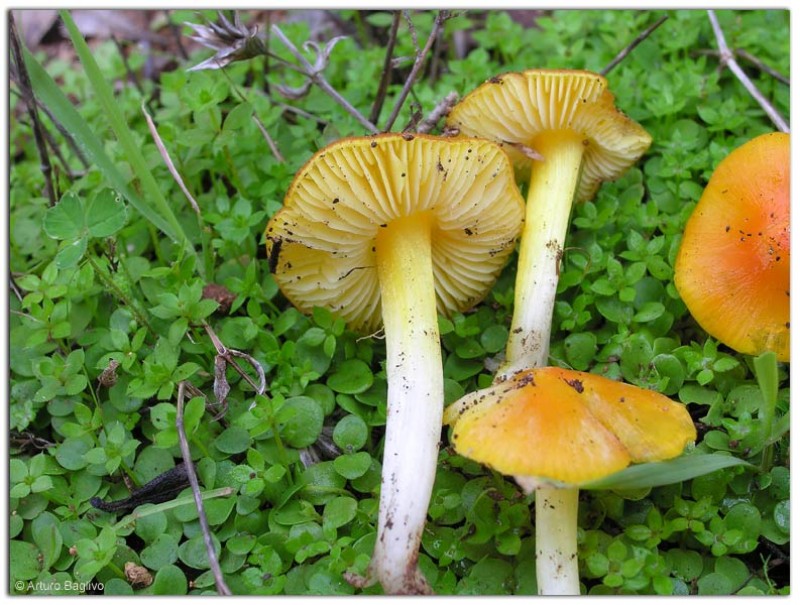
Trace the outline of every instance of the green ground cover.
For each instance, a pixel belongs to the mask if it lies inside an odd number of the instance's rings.
[[[39,114],[65,160],[52,159],[57,206],[50,206],[28,113],[14,83],[10,100],[10,265],[15,290],[10,296],[10,589],[12,593],[198,594],[216,591],[196,507],[188,488],[175,500],[139,508],[135,517],[98,510],[90,499],[117,500],[181,462],[176,420],[178,384],[186,380],[197,389],[187,395],[183,421],[206,500],[205,510],[225,581],[235,594],[381,594],[380,586],[357,591],[343,577],[344,572],[365,573],[375,540],[386,400],[385,345],[381,337],[353,333],[328,310],[304,317],[283,298],[269,272],[262,233],[297,170],[319,148],[341,137],[366,134],[363,125],[316,85],[294,100],[281,95],[277,86],[302,87],[305,77],[284,65],[293,55],[272,36],[268,71],[263,56],[232,63],[223,70],[186,71],[210,55],[206,49],[135,88],[115,44],[107,41],[88,50],[98,69],[35,52],[26,63],[37,96],[77,143],[86,165],[41,109]],[[606,76],[619,108],[649,131],[654,143],[639,163],[573,211],[552,327],[551,364],[597,373],[661,392],[687,406],[699,432],[695,452],[729,454],[750,462],[658,488],[581,491],[579,553],[582,588],[590,594],[786,594],[789,590],[789,369],[780,363],[776,429],[766,436],[758,417],[764,403],[751,360],[710,338],[692,319],[673,285],[673,266],[683,228],[715,166],[735,147],[776,127],[728,69],[719,69],[715,40],[706,11],[574,11],[544,13],[528,28],[502,11],[466,11],[449,18],[435,49],[436,65],[427,64],[392,129],[401,130],[417,110],[424,116],[452,91],[462,96],[493,74],[536,67],[602,70],[624,46],[664,14],[670,18]],[[437,594],[536,594],[532,505],[512,480],[454,454],[445,432],[419,563]],[[515,272],[514,255],[486,300],[466,313],[440,319],[447,403],[488,384],[508,336]],[[383,66],[391,12],[338,11],[336,18],[351,34],[330,49],[324,77],[361,115],[370,116]],[[780,73],[789,74],[789,11],[718,11],[730,48],[743,49]],[[263,367],[267,389],[262,396],[231,367],[215,370],[216,349],[204,322],[225,346],[248,355],[234,359],[253,376],[250,360]],[[430,33],[436,12],[412,13],[417,40],[401,18],[394,55],[411,58]],[[789,87],[742,58],[746,72],[780,113],[789,116]],[[178,187],[152,138],[141,107],[145,102],[171,158],[200,209],[196,214]],[[411,60],[398,64],[377,124],[385,124],[411,67]],[[281,31],[300,49],[310,35],[308,21],[280,22]],[[230,387],[224,417],[203,405],[202,393],[213,403],[223,381]],[[201,22],[196,12],[173,11],[173,22]],[[128,68],[139,73],[147,58],[133,51]],[[284,160],[271,151],[253,115],[270,135]],[[135,583],[128,576],[140,567],[154,581]]]

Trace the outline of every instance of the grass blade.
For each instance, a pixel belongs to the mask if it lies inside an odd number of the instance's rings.
[[[117,104],[112,91],[105,79],[83,37],[71,17],[68,11],[62,9],[59,13],[67,29],[73,44],[100,104],[104,110],[122,148],[136,175],[147,198],[152,201],[158,214],[170,227],[168,231],[158,227],[174,241],[182,243],[192,255],[196,254],[182,227],[173,213],[156,181],[148,167],[129,129],[126,121]]]
[[[732,466],[742,465],[753,466],[748,463],[732,456],[720,454],[696,454],[683,456],[669,461],[634,465],[603,479],[579,487],[583,489],[617,489],[621,490],[645,488],[671,484],[690,479]]]

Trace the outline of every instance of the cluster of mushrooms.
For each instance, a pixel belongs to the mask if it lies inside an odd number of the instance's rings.
[[[265,234],[272,273],[285,296],[304,313],[323,306],[343,317],[351,328],[368,334],[384,326],[388,393],[377,540],[367,577],[348,576],[349,581],[363,587],[379,581],[387,594],[427,594],[432,592],[416,563],[434,480],[443,422],[453,425],[451,443],[457,452],[513,477],[528,494],[536,489],[537,578],[540,594],[579,594],[577,551],[577,494],[580,486],[623,469],[631,463],[662,460],[680,455],[697,436],[687,409],[660,394],[590,374],[546,366],[558,274],[573,201],[590,200],[602,181],[616,179],[649,148],[651,138],[639,125],[618,111],[604,77],[587,71],[535,70],[493,77],[463,99],[449,114],[444,136],[392,133],[340,140],[320,150],[299,170],[285,197],[283,208],[270,220]],[[487,294],[520,239],[513,319],[504,363],[490,388],[467,395],[444,411],[443,374],[438,315],[464,311],[480,302]],[[788,270],[788,239],[769,231],[771,240]],[[515,181],[518,173],[529,179],[527,205]],[[773,342],[784,337],[761,334],[750,338]],[[709,279],[698,272],[684,282],[703,281]],[[788,219],[788,196],[781,216]]]

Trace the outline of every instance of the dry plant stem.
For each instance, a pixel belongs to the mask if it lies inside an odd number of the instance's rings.
[[[142,102],[141,109],[145,117],[151,134],[160,154],[173,178],[184,194],[198,218],[202,223],[202,217],[200,208],[196,201],[185,185],[183,180],[172,161],[168,152],[144,103]]]
[[[203,500],[200,492],[198,479],[192,461],[191,454],[183,423],[183,405],[185,394],[185,384],[182,380],[178,386],[176,422],[180,448],[198,513],[198,518],[202,530],[210,567],[214,576],[218,593],[227,596],[232,594],[225,581],[216,556],[214,545],[207,519],[204,511]]]
[[[728,46],[714,10],[708,10],[707,12],[719,47],[721,63],[728,67],[731,71],[739,80],[750,94],[759,104],[772,121],[776,128],[782,132],[787,133],[790,131],[788,124],[773,105],[768,101],[739,66]]]
[[[144,92],[138,78],[131,68],[126,54],[121,44],[115,35],[111,34],[111,38],[115,45],[124,65],[128,78],[133,84],[141,96],[144,97]]]
[[[454,91],[449,93],[445,96],[419,125],[416,130],[419,133],[428,133],[436,127],[441,118],[447,115],[452,108],[458,101],[458,94]]]
[[[265,373],[260,363],[251,356],[237,350],[227,348],[220,340],[214,331],[209,325],[204,323],[203,326],[216,349],[218,357],[221,357],[237,371],[248,384],[259,394],[264,394],[266,390],[266,384]],[[258,375],[259,380],[258,384],[239,366],[233,357],[240,357],[246,360],[254,369]]]
[[[758,69],[766,73],[786,85],[790,87],[790,80],[779,72],[765,64],[752,54],[742,49],[736,49],[735,54],[750,62]]]
[[[165,10],[165,12],[171,33],[177,46],[181,56],[184,61],[188,61],[189,57],[187,52],[182,42],[180,31],[179,27],[172,21],[171,15],[172,11],[170,10]]]
[[[52,169],[45,139],[43,127],[40,120],[28,72],[23,59],[21,45],[14,18],[13,13],[9,11],[9,34],[11,51],[16,67],[20,89],[31,119],[35,142],[40,158],[40,166],[44,179],[45,194],[52,207],[57,203],[52,178]]]
[[[366,129],[375,135],[378,131],[377,127],[360,113],[330,85],[321,73],[315,71],[313,67],[292,42],[283,33],[277,25],[273,25],[271,30],[280,40],[298,61],[302,67],[299,71],[304,74],[315,84],[333,99],[361,124]]]
[[[744,59],[752,64],[757,69],[771,76],[787,86],[790,86],[790,79],[771,67],[767,65],[750,53],[742,49],[735,49],[734,54]],[[702,49],[692,52],[692,56],[696,55],[713,56],[718,58],[722,55],[718,50],[708,49]]]
[[[49,109],[47,106],[37,99],[36,101],[37,107],[41,109],[47,116],[50,121],[66,141],[68,145],[85,170],[90,169],[90,164],[83,152],[70,133],[58,120]]]
[[[637,47],[640,43],[648,37],[661,25],[669,18],[665,15],[641,33],[624,49],[602,70],[599,73],[604,76],[606,75]]]
[[[444,23],[449,16],[449,11],[443,10],[438,12],[437,16],[434,22],[433,28],[423,49],[417,53],[413,66],[406,80],[399,96],[383,130],[385,132],[390,131],[415,81],[427,55],[438,35]]]
[[[376,96],[370,116],[371,123],[377,123],[385,99],[392,70],[392,57],[396,41],[401,15],[401,11],[395,10],[393,16],[393,20],[390,28],[388,41],[386,47],[386,54],[381,78]]]
[[[273,155],[279,163],[284,163],[285,159],[278,148],[277,145],[257,115],[253,114],[252,118],[265,140]]]

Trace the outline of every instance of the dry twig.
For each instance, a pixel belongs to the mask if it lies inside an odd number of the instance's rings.
[[[453,91],[447,94],[435,107],[428,115],[425,119],[420,122],[416,130],[419,133],[428,133],[436,127],[440,119],[448,114],[451,109],[457,102],[459,97],[457,93]]]
[[[396,41],[401,15],[401,11],[394,11],[393,20],[389,32],[389,38],[386,47],[386,52],[383,69],[377,93],[370,116],[370,121],[377,124],[387,91],[392,69],[392,57]]]
[[[763,95],[744,72],[738,64],[733,54],[729,48],[714,10],[708,10],[707,12],[719,47],[721,63],[730,69],[743,85],[750,94],[759,104],[777,128],[782,132],[788,133],[790,129],[788,124],[777,110]]]
[[[185,185],[183,180],[176,168],[161,138],[153,121],[146,108],[142,102],[141,109],[147,121],[148,127],[161,156],[174,179],[188,200],[200,221],[202,221],[202,215],[199,206],[194,198]]]
[[[417,53],[414,63],[388,120],[384,128],[384,132],[388,132],[392,127],[414,83],[428,53],[442,28],[445,21],[449,18],[450,14],[448,10],[440,10],[436,16],[432,30],[423,49]]]
[[[735,49],[734,52],[735,55],[742,58],[751,63],[754,67],[776,79],[785,85],[790,86],[790,79],[771,67],[767,65],[750,53],[742,49]],[[713,56],[718,58],[722,55],[718,50],[708,49],[699,49],[701,50],[692,51],[692,55],[698,55]]]
[[[669,18],[665,15],[641,33],[625,48],[604,68],[599,73],[604,76],[606,75],[615,67],[643,41]]]
[[[15,62],[18,82],[22,96],[26,104],[32,123],[35,142],[40,158],[40,165],[45,182],[44,187],[46,196],[53,207],[57,202],[52,177],[52,170],[42,124],[40,120],[28,72],[25,65],[20,41],[13,14],[9,11],[9,30],[11,53]]]
[[[345,99],[329,84],[322,74],[321,70],[310,64],[305,57],[280,29],[277,25],[273,25],[271,30],[297,60],[301,64],[299,68],[283,61],[284,64],[304,74],[310,81],[316,85],[327,94],[359,122],[365,129],[374,134],[378,132],[377,128],[373,123],[368,120]]]
[[[210,567],[214,576],[218,593],[222,595],[233,595],[225,581],[216,556],[214,545],[204,508],[202,496],[200,492],[198,479],[192,462],[191,453],[183,423],[183,405],[187,382],[181,381],[178,386],[177,403],[176,426],[179,437],[179,443],[187,475],[195,502],[207,552]]]

